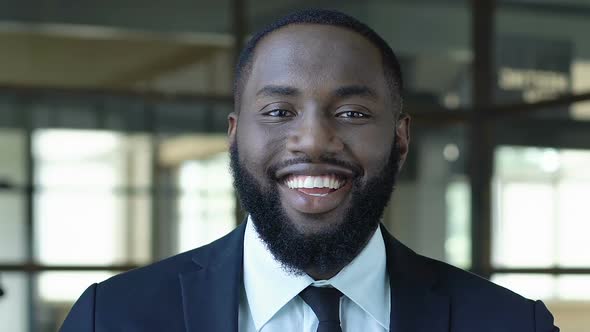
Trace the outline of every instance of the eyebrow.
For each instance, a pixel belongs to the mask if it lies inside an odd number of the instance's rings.
[[[373,99],[377,99],[377,95],[376,91],[369,87],[364,85],[352,85],[348,86],[344,86],[339,88],[334,91],[334,95],[340,98],[346,98],[358,96],[361,97],[369,97]]]
[[[267,85],[261,89],[255,94],[258,96],[296,96],[300,94],[299,90],[293,87],[286,86],[272,85]]]
[[[375,90],[367,86],[363,85],[351,85],[347,86],[343,86],[336,89],[332,94],[337,97],[342,99],[347,98],[358,96],[359,97],[368,97],[372,99],[377,99],[377,94]],[[258,96],[265,96],[269,97],[276,96],[297,96],[301,94],[300,90],[296,88],[288,86],[274,85],[267,85],[260,89],[256,94]]]

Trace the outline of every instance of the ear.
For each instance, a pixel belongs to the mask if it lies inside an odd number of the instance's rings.
[[[230,145],[234,142],[235,142],[237,130],[238,118],[238,114],[235,112],[231,112],[228,116],[228,138]]]
[[[410,137],[410,128],[411,120],[410,116],[404,113],[400,113],[398,120],[396,124],[395,133],[396,140],[400,154],[400,158],[399,169],[401,169],[406,159],[407,155],[409,151]]]

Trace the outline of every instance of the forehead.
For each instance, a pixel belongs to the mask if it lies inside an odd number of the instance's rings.
[[[257,46],[250,75],[244,90],[245,94],[251,93],[268,84],[283,84],[295,86],[303,90],[313,90],[333,88],[342,85],[363,85],[370,86],[380,94],[384,94],[386,90],[386,84],[383,72],[381,55],[376,47],[364,37],[354,31],[340,27],[315,24],[295,24],[281,28],[267,36]]]

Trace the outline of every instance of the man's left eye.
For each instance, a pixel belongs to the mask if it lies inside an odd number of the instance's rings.
[[[366,114],[358,111],[346,111],[337,114],[338,117],[347,118],[367,118],[370,116]]]

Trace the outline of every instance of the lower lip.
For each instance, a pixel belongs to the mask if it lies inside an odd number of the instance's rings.
[[[279,185],[281,197],[283,198],[283,205],[286,205],[301,213],[310,214],[319,214],[328,212],[335,209],[342,204],[347,197],[352,187],[352,182],[348,179],[343,186],[336,190],[324,195],[314,195],[306,194],[296,189],[292,189],[283,184]]]

